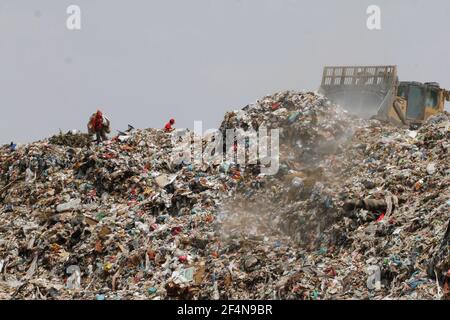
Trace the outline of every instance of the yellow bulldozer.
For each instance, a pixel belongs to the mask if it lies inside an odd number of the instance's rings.
[[[329,100],[342,106],[351,113],[364,118],[374,118],[401,126],[417,127],[430,117],[444,111],[446,101],[450,101],[450,92],[442,88],[435,82],[399,82],[397,74],[397,66],[325,66],[319,92],[325,95]]]

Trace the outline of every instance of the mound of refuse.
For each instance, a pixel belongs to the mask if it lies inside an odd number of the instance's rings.
[[[233,201],[228,202],[229,218],[235,225],[233,237],[242,232],[241,221],[257,221],[243,233],[258,233],[270,221],[270,230],[279,230],[297,244],[297,255],[302,256],[289,265],[290,269],[280,278],[277,289],[283,289],[278,297],[297,298],[354,299],[404,298],[409,299],[440,299],[449,295],[450,257],[449,253],[450,237],[449,217],[450,205],[450,114],[444,113],[431,119],[417,131],[397,128],[372,120],[353,124],[354,134],[338,146],[338,152],[323,153],[312,163],[299,156],[283,164],[288,167],[277,176],[265,178],[265,187],[257,189],[248,187],[235,194]]]
[[[375,120],[362,121],[316,93],[287,91],[265,97],[243,108],[226,114],[220,130],[261,128],[280,129],[280,167],[276,175],[266,175],[252,167],[244,167],[236,163],[197,165],[193,163],[175,163],[171,156],[175,142],[170,133],[154,129],[131,129],[102,144],[79,144],[66,134],[11,149],[8,145],[0,148],[0,299],[324,299],[409,298],[438,299],[447,295],[449,260],[448,254],[450,119],[448,113],[432,118],[418,131],[394,128]]]

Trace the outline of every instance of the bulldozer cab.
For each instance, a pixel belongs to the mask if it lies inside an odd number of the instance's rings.
[[[400,82],[398,89],[397,96],[406,100],[407,102],[407,106],[405,116],[406,120],[411,123],[420,123],[427,119],[431,116],[443,111],[445,107],[445,101],[449,99],[448,91],[441,88],[438,83],[424,83],[424,84],[417,82]]]
[[[376,118],[399,125],[420,124],[429,117],[444,110],[445,101],[450,99],[449,92],[439,87],[438,83],[398,82],[397,66],[326,66],[323,72],[322,82],[319,91],[332,101],[344,107],[351,113],[363,118]]]

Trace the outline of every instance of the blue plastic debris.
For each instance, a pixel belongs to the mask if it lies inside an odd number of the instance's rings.
[[[295,112],[289,116],[288,121],[291,123],[295,122],[301,114],[301,113],[302,112],[298,111],[296,112]]]

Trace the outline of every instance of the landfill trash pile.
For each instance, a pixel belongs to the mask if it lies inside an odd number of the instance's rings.
[[[171,134],[157,129],[131,130],[101,144],[78,147],[70,142],[52,143],[46,140],[20,146],[13,151],[5,145],[0,152],[0,299],[350,299],[413,298],[438,299],[445,295],[445,274],[449,268],[448,242],[449,198],[449,115],[445,114],[432,119],[418,131],[393,128],[374,120],[365,121],[357,119],[319,95],[311,92],[284,92],[265,97],[244,109],[226,114],[221,129],[266,127],[280,129],[280,169],[276,175],[264,175],[250,166],[245,168],[233,163],[197,166],[190,163],[174,164],[170,156],[174,146]],[[370,269],[379,266],[381,282],[371,281]]]
[[[251,235],[259,233],[264,235],[265,230],[280,230],[298,245],[291,253],[291,260],[283,274],[278,277],[277,297],[301,299],[438,299],[449,296],[450,246],[450,115],[445,113],[430,119],[418,132],[389,126],[376,120],[352,122],[353,135],[343,142],[336,134],[336,150],[328,149],[326,153],[320,151],[320,156],[302,158],[298,154],[289,161],[282,161],[283,170],[275,177],[268,177],[264,180],[265,188],[252,188],[248,186],[234,195],[234,199],[229,206],[229,220],[236,223],[233,232]],[[317,148],[322,151],[320,139],[308,144],[313,151],[311,155],[317,155]],[[289,145],[289,136],[284,136],[280,144]],[[313,126],[304,130],[314,132],[318,128]],[[278,264],[268,257],[273,267]],[[294,136],[299,137],[302,133],[297,131]]]
[[[280,129],[280,166],[277,175],[252,178],[244,187],[244,200],[252,203],[256,200],[265,202],[260,206],[272,214],[268,219],[273,222],[280,220],[286,222],[284,227],[280,221],[280,226],[294,238],[299,236],[303,239],[293,239],[304,245],[311,243],[309,234],[326,221],[334,221],[333,214],[332,190],[327,190],[322,183],[332,173],[324,171],[331,166],[326,160],[344,152],[342,148],[358,127],[367,125],[365,121],[353,117],[340,107],[331,103],[324,97],[312,92],[300,93],[288,91],[268,96],[241,110],[227,113],[221,127],[222,131],[232,128],[239,128],[245,130],[251,127],[256,130],[261,126]],[[295,216],[296,222],[287,220],[291,211],[301,211],[302,217]],[[263,179],[266,188],[259,188],[261,192],[251,186],[257,181]],[[301,227],[301,231],[292,232],[288,230],[297,226]],[[314,198],[312,203],[296,200],[306,200],[310,197]],[[298,205],[308,205],[301,209]],[[308,206],[312,208],[316,212],[312,213]],[[260,192],[265,193],[262,198]]]
[[[0,214],[0,298],[50,298],[55,299],[74,298],[119,297],[124,299],[143,298],[170,294],[168,278],[179,279],[174,269],[183,270],[198,260],[199,253],[208,257],[205,247],[213,237],[208,227],[214,219],[217,199],[224,193],[231,178],[225,174],[211,175],[193,170],[192,166],[172,168],[170,156],[172,148],[171,135],[159,130],[135,130],[116,137],[107,143],[98,146],[94,144],[89,148],[77,148],[55,145],[45,140],[22,146],[13,152],[5,146],[0,149],[1,171],[0,196],[2,207]]]

